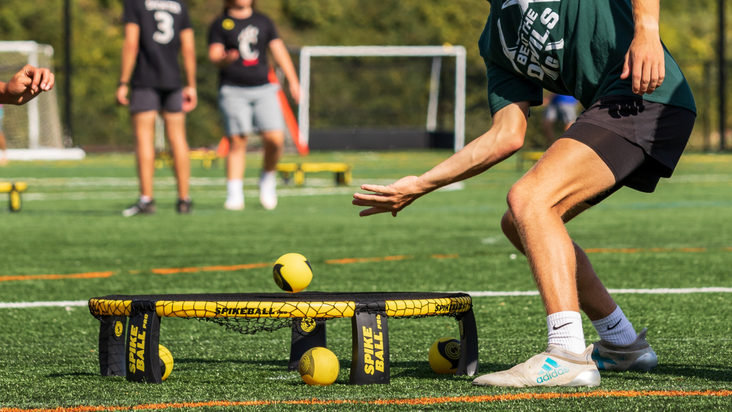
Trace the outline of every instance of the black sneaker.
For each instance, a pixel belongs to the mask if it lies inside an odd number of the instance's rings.
[[[188,200],[180,199],[177,201],[176,208],[177,212],[181,214],[189,214],[192,212],[192,208],[193,204],[192,199],[189,198]]]
[[[154,199],[149,202],[143,202],[142,200],[138,200],[135,204],[128,208],[122,211],[123,216],[128,217],[139,214],[154,214],[156,211],[155,203]]]

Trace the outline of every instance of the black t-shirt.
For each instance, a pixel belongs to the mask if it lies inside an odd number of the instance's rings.
[[[238,19],[223,15],[214,20],[209,30],[209,44],[218,43],[223,44],[226,50],[238,49],[241,57],[220,71],[220,84],[225,85],[230,85],[242,87],[251,87],[263,85],[268,83],[267,47],[271,41],[277,39],[278,35],[273,23],[269,18],[262,14],[255,12],[247,19]]]
[[[131,81],[132,87],[151,87],[170,90],[180,88],[182,84],[178,56],[181,47],[180,32],[191,27],[186,5],[183,1],[173,0],[125,0],[124,17],[124,22],[137,24],[140,28],[140,45],[135,68]]]

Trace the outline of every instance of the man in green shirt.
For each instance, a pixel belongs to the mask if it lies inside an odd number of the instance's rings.
[[[509,207],[501,222],[502,230],[518,250],[526,254],[547,313],[548,349],[509,370],[475,378],[473,384],[517,387],[540,386],[599,386],[601,370],[649,370],[657,366],[657,357],[645,338],[645,328],[639,335],[597,277],[585,252],[571,240],[563,224],[625,186],[652,193],[661,177],[670,177],[690,136],[696,115],[693,97],[683,74],[659,38],[659,0],[493,0],[490,14],[479,45],[487,67],[489,103],[494,122],[489,131],[422,176],[407,176],[388,186],[362,185],[363,190],[374,193],[354,193],[353,205],[369,207],[360,216],[389,212],[394,216],[418,198],[438,188],[480,174],[518,151],[523,146],[530,106],[542,104],[542,89],[576,97],[587,109],[527,174],[510,189],[507,199]],[[601,339],[586,348],[579,309],[588,315]]]

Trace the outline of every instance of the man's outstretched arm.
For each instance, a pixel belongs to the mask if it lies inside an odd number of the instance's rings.
[[[370,208],[361,211],[359,216],[367,216],[380,213],[390,212],[393,216],[420,197],[439,188],[477,175],[509,157],[522,147],[527,125],[529,102],[513,103],[494,114],[494,122],[490,130],[464,147],[463,149],[421,176],[411,176],[405,177],[388,186],[364,184],[361,189],[374,194],[354,193],[353,205],[365,206]]]
[[[664,51],[661,43],[659,29],[660,9],[659,0],[632,0],[634,24],[634,38],[626,54],[624,68],[620,78],[625,79],[630,76],[632,80],[632,92],[641,95],[645,93],[649,94],[662,85],[665,76],[665,70]]]
[[[17,72],[8,83],[0,82],[0,104],[8,104],[21,105],[26,103],[34,98],[39,94],[50,89],[54,86],[55,80],[53,73],[48,69],[41,69],[27,65]]]

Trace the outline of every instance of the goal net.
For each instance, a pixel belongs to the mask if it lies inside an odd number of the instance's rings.
[[[8,151],[7,155],[10,160],[37,160],[78,159],[84,157],[84,152],[80,149],[66,149],[64,142],[64,136],[59,116],[56,87],[51,90],[43,93],[23,106],[4,105],[3,116],[1,125],[7,143]],[[53,70],[53,48],[49,45],[44,45],[31,41],[0,42],[0,80],[6,82],[27,64],[37,67],[46,68]]]
[[[465,114],[466,53],[463,46],[325,46],[303,47],[300,53],[301,97],[299,108],[299,124],[300,140],[315,150],[346,148],[367,150],[372,149],[427,147],[445,147],[444,143],[437,146],[433,145],[435,136],[444,141],[445,135],[449,135],[449,147],[457,151],[464,146]],[[453,59],[456,63],[452,68],[442,62]],[[441,99],[440,90],[447,97]]]

